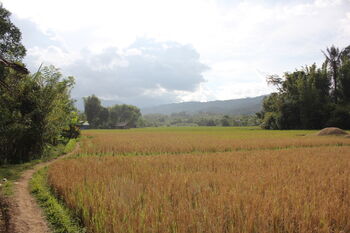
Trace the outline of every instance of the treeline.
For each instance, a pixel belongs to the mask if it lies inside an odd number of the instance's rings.
[[[228,115],[209,113],[201,113],[191,114],[184,112],[179,113],[174,113],[169,115],[161,114],[148,114],[143,116],[142,121],[142,125],[145,127],[159,127],[182,126],[256,126],[260,124],[260,120],[254,115]]]
[[[74,77],[63,78],[60,72],[52,66],[48,67],[44,67],[34,74],[30,74],[21,62],[26,53],[26,49],[21,43],[21,32],[10,20],[10,12],[0,5],[0,118],[0,164],[11,163],[19,163],[42,157],[48,155],[51,147],[66,142],[71,138],[79,136],[79,128],[75,127],[78,122],[78,116],[73,105],[73,101],[70,97],[70,92],[74,84]]]
[[[141,114],[140,109],[135,106],[131,105],[115,105],[111,107],[103,107],[99,98],[94,95],[84,98],[84,113],[86,118],[90,125],[90,128],[101,129],[111,129],[120,127],[125,128],[131,128],[140,126],[140,122]]]
[[[256,115],[262,120],[262,127],[266,129],[318,129],[332,126],[346,129],[350,129],[350,45],[342,50],[333,46],[324,51],[325,60],[320,68],[314,64],[295,71],[290,73],[285,73],[283,79],[275,75],[268,77],[268,83],[276,86],[278,91],[265,98],[263,105],[263,110]]]

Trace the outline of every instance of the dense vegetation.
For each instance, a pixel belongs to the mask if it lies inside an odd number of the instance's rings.
[[[174,113],[169,115],[159,114],[147,114],[142,117],[141,126],[149,127],[180,126],[256,126],[260,124],[260,120],[258,119],[256,115],[228,115],[209,113],[200,113],[192,114],[184,112]]]
[[[266,129],[317,129],[329,126],[332,126],[349,129],[350,127],[350,45],[341,51],[337,48],[332,46],[324,53],[326,60],[319,69],[315,64],[307,66],[300,70],[290,73],[284,73],[284,79],[277,76],[270,76],[267,81],[276,86],[279,91],[272,94],[265,99],[263,103],[263,111],[257,114],[262,120],[262,126]]]
[[[10,21],[10,13],[0,5],[0,113],[0,164],[9,163],[17,163],[27,161],[44,156],[50,148],[62,142],[66,142],[71,138],[77,137],[79,133],[76,123],[78,123],[78,118],[70,96],[70,92],[74,84],[74,77],[63,78],[59,70],[52,66],[40,68],[35,74],[30,74],[20,61],[25,55],[25,49],[21,42],[21,33]]]
[[[99,98],[94,95],[84,98],[85,115],[89,123],[91,128],[105,128],[105,129],[118,127],[119,124],[125,127],[136,127],[141,116],[140,109],[135,106],[123,104],[124,105],[115,105],[111,107],[103,107]]]

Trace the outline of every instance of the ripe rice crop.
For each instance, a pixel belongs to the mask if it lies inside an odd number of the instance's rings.
[[[253,128],[224,128],[196,127],[194,128],[171,128],[149,129],[117,130],[92,130],[82,132],[85,137],[81,142],[81,147],[77,154],[100,155],[139,154],[143,155],[148,154],[168,154],[194,152],[217,152],[247,150],[262,149],[276,149],[294,147],[311,147],[325,145],[350,145],[350,138],[338,137],[317,137],[315,131],[296,130],[292,131],[270,131]]]
[[[93,156],[57,161],[48,168],[48,182],[69,207],[81,217],[89,232],[100,233],[133,232],[249,232],[350,232],[350,146],[330,146],[328,147],[313,147],[273,150],[233,151],[229,152],[144,156]],[[101,136],[95,136],[94,147],[99,147],[95,143],[129,142],[125,139],[112,139],[109,133],[101,132]],[[157,146],[161,145],[162,137],[155,135],[157,144],[152,145],[146,150],[159,151]],[[106,152],[114,151],[121,152],[122,143],[110,147]],[[210,142],[205,135],[203,144],[197,143],[198,148],[207,149],[205,144]],[[131,139],[135,137],[134,131],[119,134]],[[257,147],[263,145],[251,137],[252,147]],[[280,145],[290,145],[282,136],[281,141],[275,138]],[[183,150],[182,143],[173,147],[176,152]],[[147,146],[147,140],[133,151],[142,151],[142,144]],[[248,142],[241,142],[240,146],[248,146]],[[319,145],[323,139],[314,138]],[[190,140],[191,136],[186,138],[181,141]],[[310,140],[307,145],[315,145]],[[104,142],[101,137],[107,137]],[[173,144],[175,139],[171,137]],[[101,148],[92,150],[97,151]]]

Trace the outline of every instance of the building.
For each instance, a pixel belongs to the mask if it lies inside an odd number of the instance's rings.
[[[88,129],[90,128],[90,126],[88,122],[87,121],[85,122],[81,122],[81,124],[79,126],[81,130]]]
[[[128,124],[128,122],[119,122],[121,123],[117,123],[115,126],[115,129],[129,129],[130,127]]]

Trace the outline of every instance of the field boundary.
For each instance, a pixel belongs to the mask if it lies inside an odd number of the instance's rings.
[[[50,188],[47,183],[47,166],[35,172],[35,173],[30,181],[30,190],[38,202],[40,207],[42,208],[47,220],[50,225],[51,230],[56,233],[82,233],[87,232],[80,223],[80,221],[72,212],[65,204],[56,197]]]

